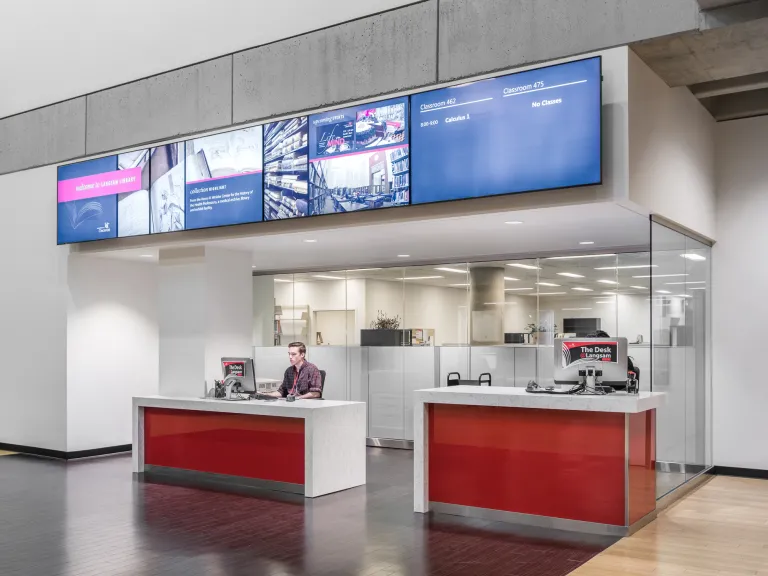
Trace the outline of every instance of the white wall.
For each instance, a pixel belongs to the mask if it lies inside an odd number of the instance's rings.
[[[3,273],[0,283],[0,372],[4,375],[0,384],[0,442],[62,451],[66,450],[66,411],[67,299],[66,284],[68,247],[56,247],[55,167],[46,167],[0,177],[0,202],[5,216],[0,231],[0,261]]]
[[[166,71],[238,50],[266,43],[410,3],[413,0],[335,0],[332,5],[311,0],[257,1],[221,0],[213,3],[202,0],[135,0],[129,4],[96,0],[71,0],[67,2],[52,2],[48,0],[3,3],[3,16],[0,22],[0,53],[24,55],[20,57],[0,59],[0,77],[9,89],[0,92],[0,117]]]
[[[272,346],[274,343],[274,321],[275,285],[272,276],[254,276],[252,281],[253,285],[253,346]]]
[[[629,201],[650,212],[663,216],[710,238],[715,238],[715,170],[714,165],[715,121],[686,87],[670,88],[631,51],[629,52]]]
[[[713,249],[713,326],[713,439],[714,461],[716,465],[763,469],[768,471],[768,454],[763,441],[768,435],[768,386],[765,375],[765,328],[768,323],[766,296],[768,292],[768,268],[764,264],[763,254],[768,241],[766,218],[768,211],[768,116],[722,123],[717,125],[717,165],[718,177],[717,200],[717,242]]]
[[[70,254],[68,279],[69,297],[67,332],[67,451],[74,451],[129,444],[132,440],[132,396],[158,394],[159,344],[157,309],[157,266],[149,263],[112,260]]]

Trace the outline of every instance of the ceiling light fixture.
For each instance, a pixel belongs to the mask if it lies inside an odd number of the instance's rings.
[[[466,274],[468,270],[463,270],[454,268],[444,267],[438,267],[434,270],[453,273]]]
[[[592,245],[596,242],[592,241],[582,241],[578,243],[581,245]]]
[[[558,284],[546,282],[537,282],[536,284],[540,286],[555,287],[560,287],[560,285]]]
[[[315,239],[304,239],[303,242],[306,243],[317,243],[317,240]]]
[[[604,301],[597,301],[594,303],[599,304],[615,304],[615,300],[608,300]]]
[[[286,279],[280,278],[274,278],[274,282],[279,283],[293,283],[293,280]]]
[[[565,308],[561,310],[564,311],[588,311],[593,309],[591,308]]]
[[[505,224],[508,225],[519,225],[524,223],[521,221],[513,220],[515,221],[506,221]]]
[[[143,254],[139,256],[142,258],[153,258],[153,255],[151,254]]]
[[[344,278],[335,276],[325,275],[313,275],[312,277],[320,279],[331,280],[344,280]]]
[[[541,292],[536,295],[543,296],[561,295],[565,295],[567,293],[565,292],[549,292],[547,293]]]
[[[397,257],[400,258],[408,258],[411,256],[407,254],[398,254]]]
[[[566,272],[557,273],[557,275],[558,275],[571,278],[584,278],[584,276],[578,274]]]
[[[507,266],[520,268],[530,270],[538,270],[541,269],[537,266],[530,265],[526,264],[516,263],[509,263],[511,264],[507,264]]]
[[[664,284],[666,285],[681,285],[702,284],[706,284],[706,281],[689,281],[685,282],[668,282]]]
[[[365,268],[361,269],[349,269],[341,272],[357,272],[374,271],[381,270],[381,268]]]
[[[424,280],[439,279],[443,278],[443,276],[435,275],[433,276],[427,276],[411,277],[407,277],[397,278],[397,280]]]
[[[629,265],[623,266],[607,267],[603,267],[595,268],[595,270],[614,270],[631,269],[658,268],[658,265],[647,264],[649,265]]]
[[[657,293],[662,294],[671,294],[671,292],[664,290],[656,290]]]
[[[687,274],[682,273],[680,274],[664,274],[658,275],[660,274],[648,275],[634,276],[632,277],[636,279],[651,278],[656,278],[679,277],[686,277],[689,275]]]
[[[532,288],[508,288],[504,290],[507,291],[529,291],[534,289]]]
[[[549,257],[545,260],[558,260],[581,259],[595,258],[606,257],[615,257],[617,254],[594,254],[590,255],[581,255],[569,256]]]
[[[458,284],[451,284],[448,286],[453,287],[467,287],[470,285],[467,283],[460,283]]]
[[[592,292],[593,290],[588,288],[580,287],[575,287],[571,289],[575,291],[588,292]]]
[[[506,276],[504,277],[505,281],[515,281],[515,282],[519,281],[519,279],[511,277],[506,277]]]
[[[703,256],[698,254],[692,253],[684,253],[686,254],[681,254],[681,257],[685,258],[692,261],[705,261],[706,257]]]
[[[599,283],[606,284],[617,285],[620,284],[616,281],[604,279],[603,279],[596,281]]]

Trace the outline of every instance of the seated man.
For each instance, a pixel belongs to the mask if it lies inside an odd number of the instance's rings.
[[[306,345],[301,342],[295,342],[288,345],[289,360],[291,365],[285,372],[282,384],[278,390],[268,394],[272,396],[281,397],[294,396],[298,399],[320,398],[322,394],[321,374],[317,367],[305,359],[306,353]]]

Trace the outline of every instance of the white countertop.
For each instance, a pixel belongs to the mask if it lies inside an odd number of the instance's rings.
[[[146,397],[133,397],[133,408],[141,407],[179,409],[228,413],[278,416],[304,418],[314,412],[351,405],[364,404],[360,402],[353,402],[311,399],[299,399],[290,403],[281,398],[274,401],[254,400],[230,401],[208,398],[185,398],[161,396],[150,396]]]
[[[415,402],[432,403],[547,409],[585,411],[629,413],[637,413],[658,408],[666,402],[666,392],[641,392],[635,395],[620,392],[603,396],[535,394],[526,392],[525,388],[518,387],[466,386],[453,386],[419,390],[415,391]]]

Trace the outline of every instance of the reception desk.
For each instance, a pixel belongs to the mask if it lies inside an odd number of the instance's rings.
[[[655,474],[655,414],[666,398],[663,393],[642,392],[638,395],[576,396],[531,394],[520,388],[457,386],[416,391],[414,399],[414,510],[421,513],[430,511],[551,528],[620,536],[630,533],[654,517],[656,505]]]
[[[366,484],[366,407],[365,403],[322,400],[299,400],[289,403],[282,399],[273,402],[253,400],[232,402],[212,399],[178,398],[153,396],[133,398],[133,472],[161,475],[165,479],[278,490],[315,497]]]

